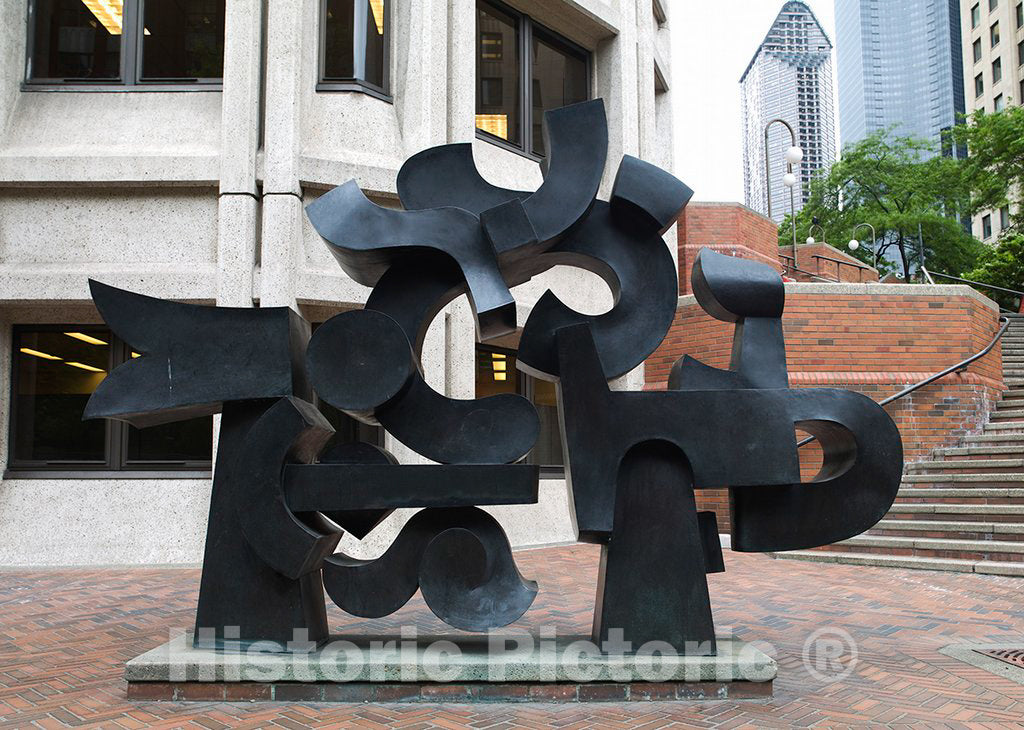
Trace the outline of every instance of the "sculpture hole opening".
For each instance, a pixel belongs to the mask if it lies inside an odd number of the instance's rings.
[[[823,454],[820,442],[816,439],[797,448],[799,460],[801,483],[811,483],[819,473],[823,464]],[[797,427],[794,432],[797,444],[812,436],[811,434]]]

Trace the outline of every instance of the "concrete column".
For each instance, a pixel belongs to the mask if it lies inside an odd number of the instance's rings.
[[[0,0],[0,11],[5,22],[0,25],[0,132],[5,131],[20,94],[20,84],[23,78],[25,66],[26,15],[24,4],[13,0]]]
[[[297,309],[295,294],[296,267],[301,246],[302,193],[299,182],[300,91],[302,82],[312,83],[310,79],[303,80],[301,57],[304,45],[310,41],[305,32],[303,19],[307,3],[302,0],[275,0],[269,3],[266,27],[267,49],[264,115],[264,183],[262,205],[261,271],[259,293],[261,306],[289,306]]]
[[[257,251],[259,206],[256,179],[256,160],[259,143],[259,111],[262,61],[262,2],[258,0],[227,0],[226,17],[220,160],[220,195],[218,209],[217,284],[217,304],[224,306],[248,307],[253,305],[253,278]]]
[[[632,2],[624,2],[620,4],[621,11],[618,35],[601,42],[594,57],[596,68],[595,96],[605,98],[609,129],[608,162],[601,190],[602,198],[610,195],[612,183],[620,161],[624,154],[638,155],[640,150],[637,76],[638,64],[637,6]]]
[[[399,11],[405,15],[402,25],[408,28],[408,35],[394,44],[395,55],[403,54],[403,62],[395,67],[401,72],[404,68],[404,78],[396,79],[396,86],[401,92],[394,97],[407,156],[421,150],[447,141],[448,119],[448,59],[449,55],[448,8],[445,0],[413,0],[401,3]]]
[[[448,7],[448,28],[449,32],[448,55],[448,143],[471,142],[475,136],[476,82],[476,22],[466,22],[467,18],[476,18],[476,0],[450,0]]]

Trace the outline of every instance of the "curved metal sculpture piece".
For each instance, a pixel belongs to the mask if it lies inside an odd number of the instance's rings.
[[[495,519],[476,507],[427,509],[417,513],[405,526],[383,556],[373,561],[359,561],[340,556],[329,557],[324,567],[324,585],[329,596],[340,608],[354,615],[373,618],[387,615],[398,610],[420,589],[426,603],[433,613],[450,625],[468,631],[483,631],[512,623],[525,613],[537,594],[537,583],[522,578],[515,565],[507,538]]]
[[[332,190],[307,208],[310,219],[350,277],[372,288],[364,309],[337,314],[315,331],[290,309],[224,309],[161,301],[91,282],[95,302],[112,329],[142,355],[111,372],[89,402],[86,417],[118,418],[142,427],[215,412],[223,412],[196,624],[195,644],[221,648],[235,626],[241,642],[273,640],[285,648],[299,629],[315,644],[328,638],[324,590],[341,609],[363,617],[382,617],[404,606],[418,589],[435,615],[456,628],[478,632],[515,622],[532,604],[538,585],[520,576],[505,532],[480,506],[537,504],[540,468],[522,463],[541,433],[537,411],[529,400],[513,393],[460,401],[432,389],[424,379],[421,357],[427,327],[456,296],[469,295],[481,339],[517,331],[511,288],[557,264],[583,268],[601,275],[615,294],[615,306],[600,316],[576,312],[549,291],[537,301],[521,332],[517,360],[520,370],[556,382],[567,474],[579,540],[603,545],[592,635],[596,641],[665,642],[682,653],[710,654],[716,651],[706,574],[725,570],[715,514],[696,511],[695,489],[727,487],[731,492],[732,548],[746,552],[814,547],[853,536],[873,525],[890,508],[899,486],[903,457],[898,430],[880,406],[856,393],[831,389],[789,389],[782,321],[786,289],[772,267],[702,250],[692,271],[692,290],[708,315],[736,325],[730,368],[721,370],[684,356],[673,366],[666,391],[612,392],[607,382],[641,364],[661,343],[677,310],[676,268],[662,237],[693,195],[688,187],[666,172],[627,154],[620,162],[609,201],[597,200],[609,139],[601,100],[545,113],[548,158],[543,185],[532,193],[487,184],[474,167],[471,145],[448,145],[418,153],[404,164],[397,181],[404,212],[372,204],[353,181]],[[312,404],[320,400],[375,425],[436,464],[402,465],[382,447],[344,441]],[[368,562],[333,553],[344,531],[363,539],[398,508],[419,508],[380,558]],[[823,466],[812,482],[802,483],[794,430],[814,433],[823,447]]]

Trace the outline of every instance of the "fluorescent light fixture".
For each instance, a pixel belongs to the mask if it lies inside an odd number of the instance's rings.
[[[506,359],[506,355],[502,353],[498,353],[494,352],[496,353],[492,353],[492,360],[504,360]]]
[[[508,139],[508,119],[507,115],[501,114],[476,114],[475,117],[477,128],[494,135],[503,139]]]
[[[60,361],[62,358],[36,350],[24,347],[20,348],[20,352],[26,354],[49,360]]]
[[[507,377],[507,372],[494,372],[493,377],[495,381],[506,381]]]
[[[107,345],[108,343],[95,337],[79,332],[64,332],[65,335],[84,342],[95,345]]]
[[[141,354],[133,351],[132,353],[131,351],[131,356],[133,359],[141,357]]]
[[[82,2],[111,35],[121,35],[122,31],[122,21],[123,11],[122,0],[81,0]]]
[[[502,372],[506,371],[507,362],[503,360],[496,360],[492,362],[492,369],[495,371]]]
[[[383,35],[384,23],[384,13],[383,4],[384,0],[369,0],[369,4],[371,9],[376,27],[379,35]]]
[[[73,361],[69,361],[64,364],[74,367],[87,371],[100,373],[105,371],[102,369],[82,363]]]

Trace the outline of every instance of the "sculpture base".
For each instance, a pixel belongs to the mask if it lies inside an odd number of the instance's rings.
[[[332,702],[566,702],[589,701],[761,699],[772,696],[772,683],[778,669],[775,661],[748,643],[726,637],[717,639],[717,656],[662,656],[641,650],[636,654],[600,654],[586,637],[539,638],[525,634],[495,634],[491,636],[350,637],[336,636],[327,644],[309,652],[272,652],[273,647],[255,645],[237,652],[192,648],[191,636],[181,636],[128,662],[125,671],[129,699],[150,700]]]

